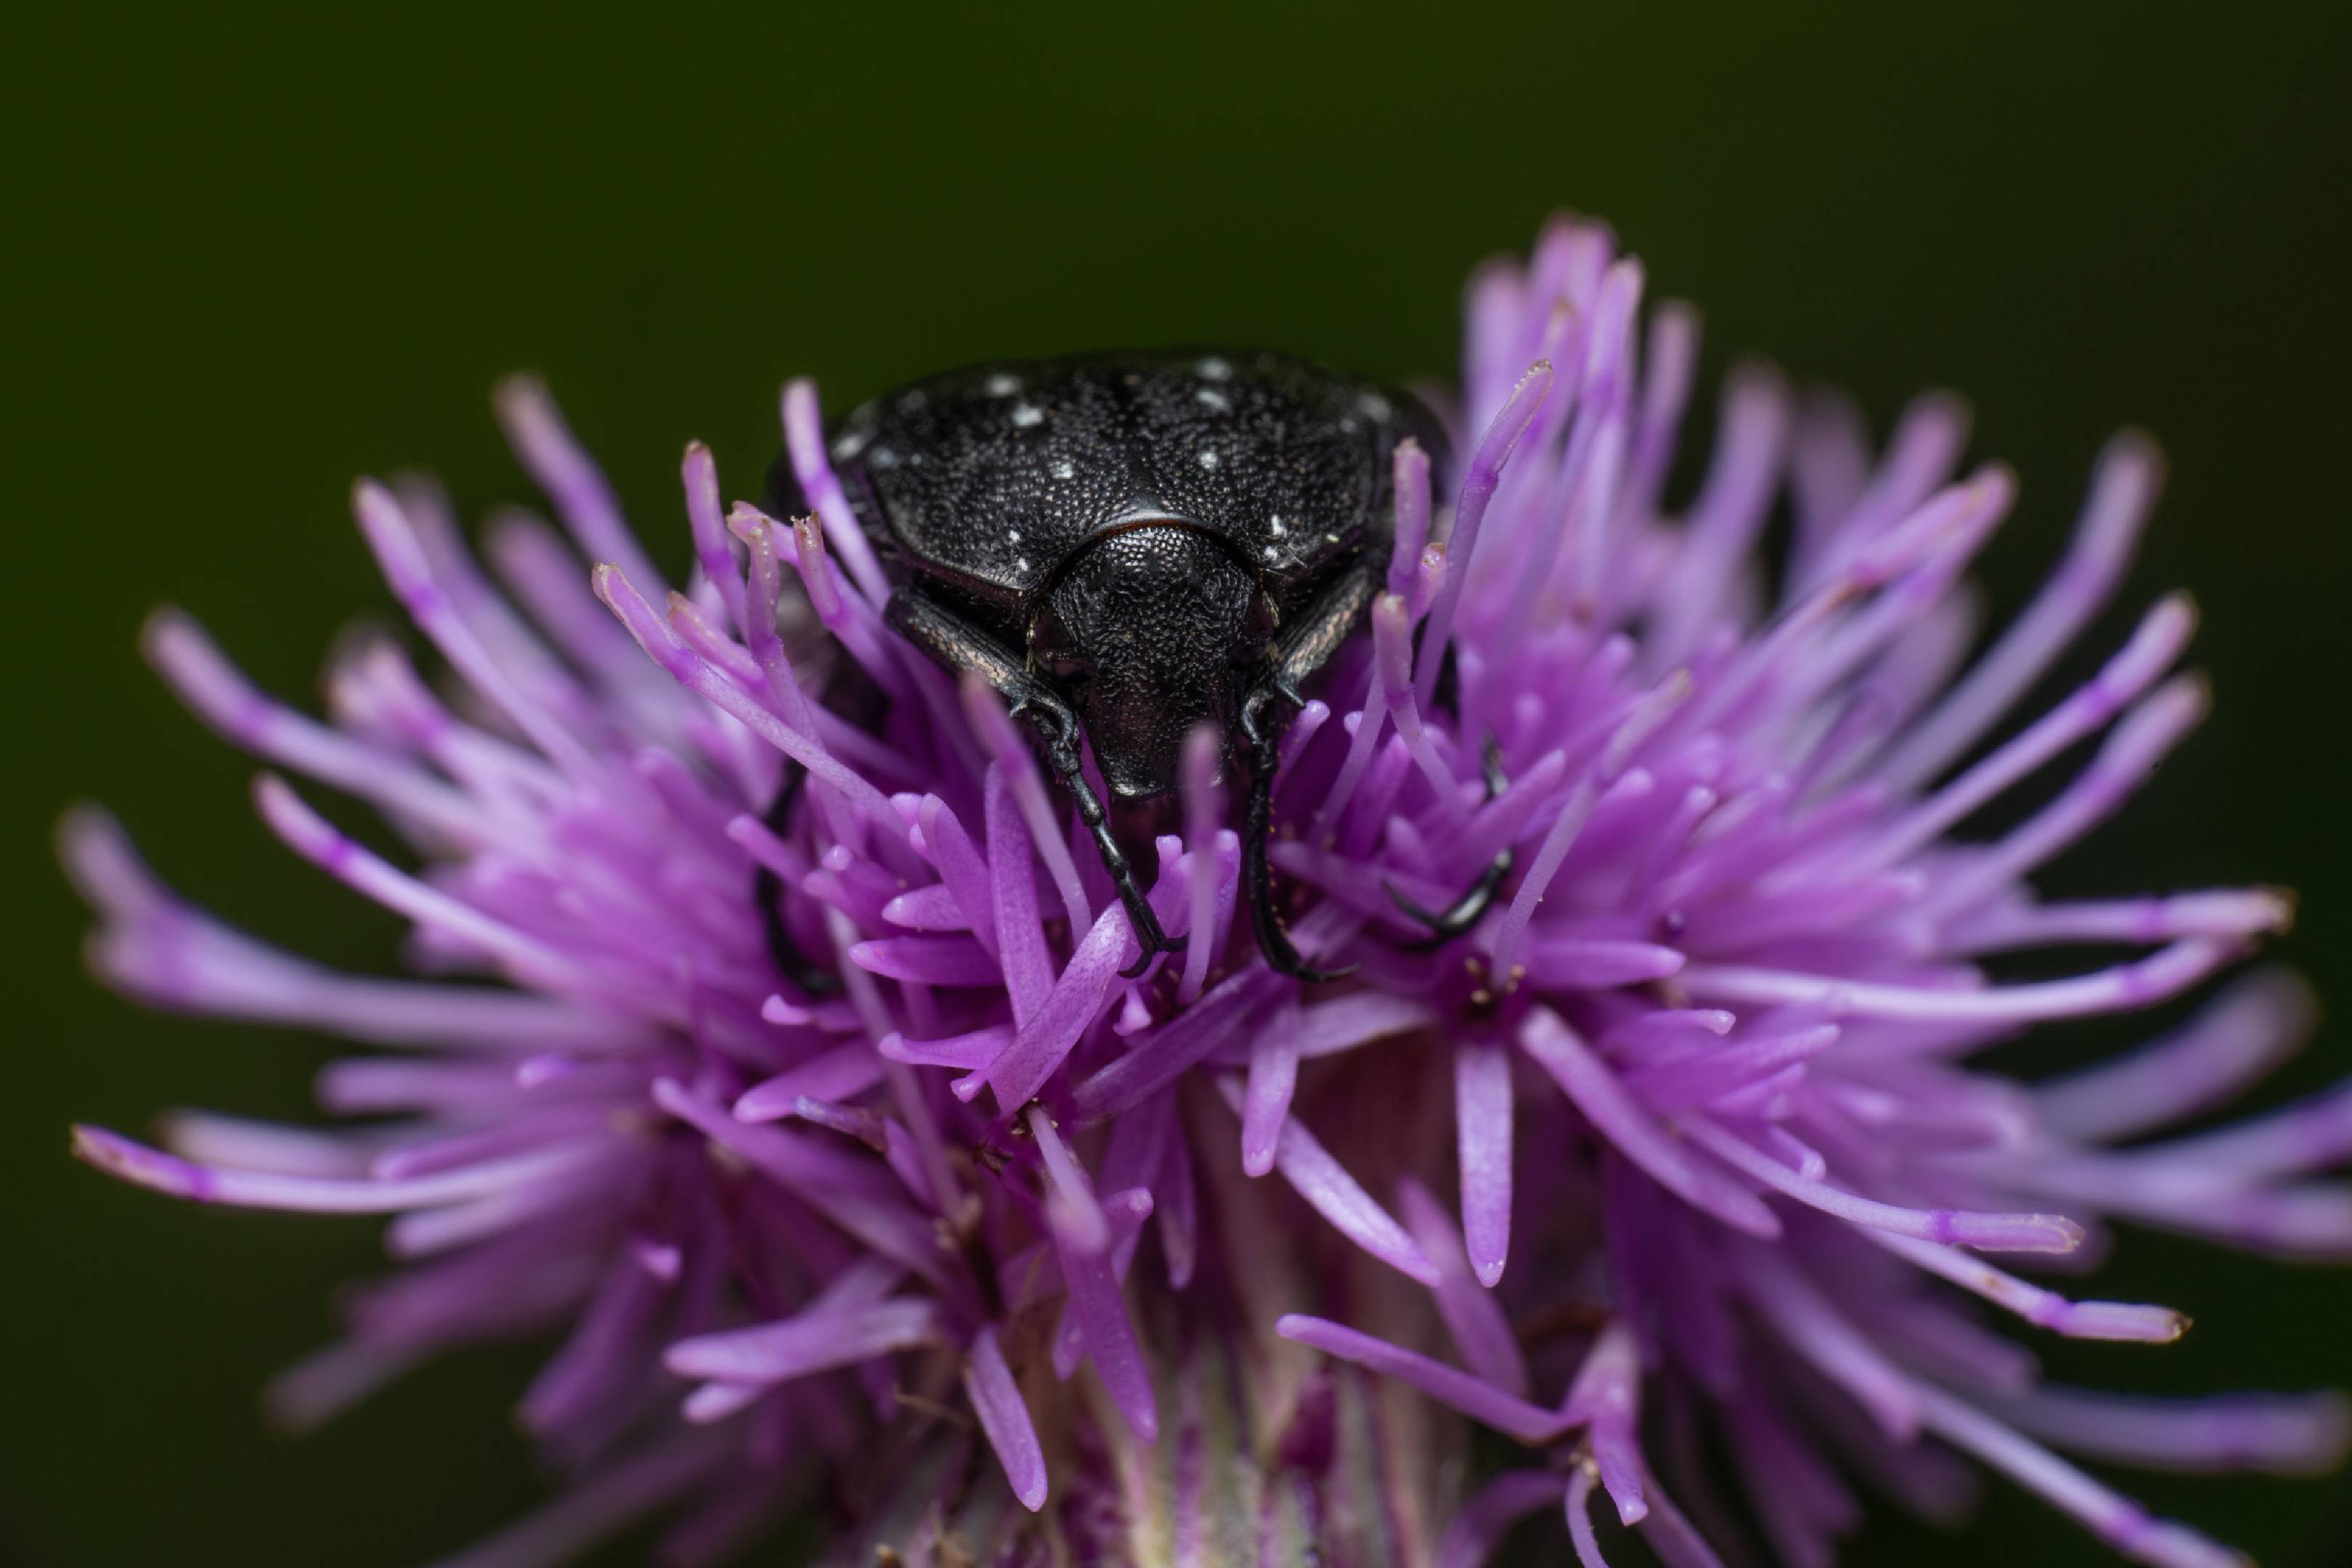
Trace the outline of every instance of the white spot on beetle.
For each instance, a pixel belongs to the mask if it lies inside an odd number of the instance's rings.
[[[1392,411],[1391,406],[1387,400],[1377,394],[1368,392],[1360,396],[1358,405],[1362,412],[1376,422],[1384,422],[1391,417]]]
[[[1353,434],[1360,428],[1360,422],[1352,416],[1341,416],[1338,423],[1339,427],[1343,433]]]
[[[1075,472],[1073,465],[1066,460],[1058,460],[1050,465],[1049,471],[1052,478],[1058,480],[1066,480],[1073,478]]]
[[[983,384],[983,394],[992,398],[1001,398],[1012,395],[1020,390],[1021,384],[1018,378],[1007,374],[999,373],[989,376]]]
[[[836,461],[847,461],[854,458],[865,446],[868,437],[866,432],[852,430],[845,433],[836,440],[832,448],[832,455]]]
[[[1023,535],[1018,529],[1008,530],[1006,537],[1008,542],[1016,544],[1022,542]]]
[[[898,460],[897,453],[887,447],[876,447],[871,452],[868,458],[869,464],[874,468],[885,469],[895,468]]]
[[[1230,412],[1231,401],[1222,393],[1213,388],[1202,388],[1195,393],[1196,401],[1216,413]]]
[[[1280,537],[1286,533],[1286,526],[1279,515],[1269,515],[1269,530],[1274,536]]]
[[[1042,410],[1033,405],[1024,403],[1013,406],[1010,418],[1016,428],[1031,428],[1041,423],[1045,417]]]
[[[1213,449],[1203,449],[1198,455],[1198,462],[1203,468],[1213,469],[1219,467],[1220,461],[1219,454]]]
[[[1205,379],[1213,381],[1223,381],[1229,379],[1232,374],[1232,368],[1229,363],[1221,357],[1212,356],[1198,361],[1195,367],[1198,374]]]
[[[1265,558],[1269,561],[1278,560],[1280,552],[1274,545],[1264,546],[1263,552]]]
[[[1016,570],[1025,572],[1029,569],[1030,563],[1027,558],[1024,557],[1017,557],[1015,563]]]

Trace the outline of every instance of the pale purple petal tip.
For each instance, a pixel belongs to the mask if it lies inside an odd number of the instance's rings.
[[[1482,1045],[1457,1046],[1454,1059],[1457,1152],[1462,1194],[1463,1226],[1469,1259],[1480,1284],[1490,1289],[1499,1283],[1507,1260],[1513,1194],[1513,1101],[1510,1056],[1503,1047]]]
[[[967,1392],[983,1430],[999,1458],[1016,1498],[1032,1512],[1041,1510],[1048,1495],[1048,1474],[1041,1446],[1026,1405],[1000,1346],[995,1327],[992,1323],[978,1329],[967,1352],[964,1377]]]

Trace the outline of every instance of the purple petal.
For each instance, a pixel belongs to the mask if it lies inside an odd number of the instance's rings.
[[[984,776],[985,816],[992,889],[992,918],[1006,987],[1016,1024],[1024,1026],[1043,1003],[1054,982],[1054,965],[1045,947],[1038,913],[1028,834],[1004,777],[1002,764],[992,764]]]
[[[1531,1445],[1548,1443],[1569,1428],[1564,1417],[1510,1394],[1480,1379],[1382,1340],[1320,1318],[1288,1313],[1276,1321],[1276,1331],[1283,1337],[1386,1376],[1395,1377],[1476,1421]]]
[[[652,1086],[654,1103],[776,1181],[851,1236],[918,1275],[936,1282],[942,1279],[944,1266],[933,1227],[884,1182],[873,1182],[874,1170],[818,1142],[768,1125],[749,1125],[673,1081],[662,1079]]]
[[[958,933],[971,931],[976,940],[980,933],[972,928],[953,890],[943,882],[916,889],[893,898],[883,909],[883,917],[894,924],[914,931],[937,933]]]
[[[1862,1233],[1887,1250],[2043,1328],[2069,1337],[2167,1344],[2179,1338],[2190,1324],[2185,1314],[2165,1307],[2102,1301],[2075,1301],[2017,1278],[1958,1249],[1878,1229]]]
[[[1456,495],[1454,531],[1448,544],[1448,572],[1430,611],[1423,638],[1415,695],[1418,705],[1426,710],[1433,700],[1442,657],[1452,634],[1457,607],[1468,578],[1483,520],[1515,446],[1540,410],[1555,381],[1553,365],[1540,360],[1528,369],[1475,447]]]
[[[1920,1418],[1912,1378],[1895,1365],[1876,1343],[1859,1329],[1801,1273],[1780,1257],[1759,1253],[1743,1260],[1739,1272],[1743,1290],[1782,1341],[1869,1413],[1885,1436],[1896,1445],[1907,1445],[1916,1437]]]
[[[803,377],[786,384],[782,401],[782,416],[788,454],[801,489],[823,521],[826,539],[842,555],[861,592],[878,606],[889,596],[890,585],[827,460],[822,435],[822,421],[814,382]]]
[[[2107,601],[2129,563],[2137,537],[2162,486],[2163,458],[2151,441],[2129,431],[2116,437],[2103,453],[2079,529],[2067,558],[2037,598],[1930,716],[1916,727],[1879,770],[1892,790],[1907,791],[1929,780],[1966,752],[2017,700]]]
[[[803,1098],[824,1101],[849,1100],[871,1089],[882,1079],[882,1058],[863,1043],[842,1046],[752,1087],[737,1100],[732,1112],[739,1120],[748,1121],[775,1121],[793,1114],[794,1105]]]
[[[1242,1163],[1244,1173],[1254,1178],[1265,1175],[1274,1168],[1277,1142],[1287,1118],[1299,1058],[1297,1044],[1299,1009],[1295,1002],[1286,1004],[1253,1042],[1242,1109]]]
[[[997,1455],[1016,1498],[1033,1512],[1039,1510],[1048,1496],[1048,1475],[1041,1446],[1023,1396],[1002,1352],[994,1324],[985,1324],[976,1331],[967,1355],[964,1375],[966,1391],[986,1436]]]
[[[1056,1232],[1079,1250],[1091,1254],[1106,1251],[1110,1244],[1109,1223],[1097,1199],[1093,1184],[1066,1144],[1044,1107],[1031,1106],[1024,1120],[1038,1149],[1050,1183],[1049,1212],[1056,1215]]]
[[[772,1384],[935,1341],[940,1328],[937,1304],[922,1299],[898,1299],[840,1310],[811,1313],[752,1328],[697,1336],[677,1342],[664,1353],[664,1365],[683,1377]]]
[[[1665,1568],[1725,1568],[1724,1562],[1706,1541],[1664,1494],[1653,1490],[1651,1510],[1639,1526],[1644,1540]]]
[[[1200,1001],[1161,1027],[1140,1038],[1128,1053],[1080,1082],[1072,1096],[1081,1113],[1091,1121],[1122,1114],[1170,1085],[1248,1026],[1253,1015],[1289,983],[1267,968],[1253,964],[1212,987]]]
[[[728,1451],[706,1436],[691,1441],[667,1443],[595,1468],[572,1486],[562,1496],[494,1536],[434,1564],[432,1568],[550,1568],[580,1556],[595,1544],[720,1472]]]
[[[1511,1066],[1508,1051],[1496,1045],[1465,1042],[1456,1047],[1454,1058],[1456,1136],[1465,1235],[1470,1260],[1479,1283],[1490,1289],[1500,1281],[1507,1258],[1511,1223],[1513,1115]]]
[[[1301,1059],[1311,1059],[1341,1053],[1434,1024],[1438,1018],[1426,1004],[1412,998],[1370,990],[1306,1005],[1300,1012],[1297,1045]]]
[[[1606,989],[1640,984],[1669,977],[1680,972],[1687,960],[1675,949],[1643,942],[1547,937],[1538,931],[1530,933],[1525,948],[1529,971],[1548,987],[1562,990]]]
[[[1143,1358],[1108,1247],[1092,1251],[1063,1229],[1064,1210],[1055,1210],[1056,1243],[1074,1319],[1106,1392],[1138,1436],[1148,1444],[1158,1436],[1157,1405],[1148,1366]]]
[[[1159,1229],[1171,1285],[1181,1291],[1190,1286],[1199,1257],[1197,1195],[1188,1142],[1180,1136],[1170,1142],[1166,1166],[1155,1184]]]
[[[396,1212],[458,1203],[522,1188],[593,1163],[608,1145],[581,1142],[406,1180],[351,1179],[299,1175],[200,1165],[142,1145],[103,1129],[77,1124],[72,1131],[72,1152],[86,1163],[131,1184],[201,1203],[327,1213],[367,1214]]]
[[[992,1088],[1000,1109],[1009,1113],[1023,1106],[1042,1089],[1104,1006],[1126,953],[1134,945],[1124,910],[1114,903],[1097,919],[1044,1000],[1022,1025],[1013,1044],[977,1076]]]
[[[1748,1234],[1769,1239],[1779,1237],[1780,1223],[1754,1194],[1726,1179],[1711,1175],[1685,1154],[1679,1143],[1633,1103],[1610,1068],[1554,1016],[1540,1010],[1531,1016],[1520,1037],[1522,1047],[1549,1073],[1602,1137],[1654,1179],[1691,1205]]]
[[[1384,1211],[1296,1119],[1285,1121],[1277,1139],[1276,1166],[1293,1188],[1343,1235],[1374,1257],[1424,1285],[1433,1287],[1438,1283],[1437,1270],[1394,1219]],[[1238,1116],[1244,1101],[1243,1087],[1230,1077],[1220,1077],[1217,1088]]]
[[[1003,984],[1003,973],[995,960],[972,938],[962,936],[916,936],[863,941],[849,948],[850,958],[872,973],[908,983],[944,987],[998,987]]]
[[[1979,1410],[1940,1390],[1921,1389],[1923,1416],[1928,1428],[1955,1447],[2011,1477],[2079,1520],[2113,1550],[2154,1568],[2244,1568],[2245,1558],[2171,1521],[2153,1518],[2138,1506]]]
[[[1568,1482],[1566,1476],[1555,1471],[1528,1469],[1504,1472],[1485,1484],[1454,1515],[1438,1546],[1433,1568],[1484,1568],[1510,1529],[1521,1520],[1541,1510],[1559,1506]]]
[[[2044,1386],[2015,1394],[1989,1391],[1988,1404],[2017,1428],[2076,1454],[2141,1468],[2186,1472],[2258,1471],[2297,1476],[2321,1475],[2336,1469],[2352,1445],[2352,1407],[2342,1394],[2331,1392],[2306,1395],[2230,1395],[2202,1399],[2149,1398]]]
[[[1853,1224],[1889,1231],[1896,1235],[1999,1251],[2066,1253],[2080,1246],[2084,1233],[2080,1225],[2063,1216],[2036,1214],[1994,1214],[1909,1208],[1869,1200],[1806,1177],[1700,1116],[1684,1123],[1685,1136],[1736,1169],[1792,1198]]]
[[[918,820],[923,854],[940,872],[943,885],[950,890],[962,918],[960,923],[993,953],[998,952],[998,927],[990,869],[953,812],[935,795],[926,795],[919,808]]]
[[[1610,1568],[1601,1552],[1591,1523],[1590,1503],[1596,1479],[1590,1468],[1579,1467],[1572,1474],[1564,1500],[1565,1513],[1573,1549],[1581,1568]]]
[[[896,1034],[886,1036],[875,1048],[882,1058],[912,1065],[973,1070],[985,1067],[1012,1045],[1015,1032],[1010,1025],[993,1025],[965,1034],[932,1040],[908,1040]]]
[[[1418,1245],[1439,1271],[1434,1300],[1460,1357],[1476,1375],[1512,1396],[1524,1399],[1529,1393],[1528,1374],[1517,1337],[1500,1304],[1473,1275],[1460,1238],[1444,1212],[1421,1184],[1409,1178],[1399,1184],[1399,1200],[1404,1221]]]

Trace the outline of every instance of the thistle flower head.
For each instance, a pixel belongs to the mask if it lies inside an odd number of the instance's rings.
[[[465,1563],[548,1563],[644,1510],[678,1506],[673,1558],[716,1556],[774,1510],[824,1494],[846,1516],[841,1547],[1117,1562],[1340,1551],[1468,1565],[1521,1513],[1560,1506],[1580,1560],[1601,1562],[1596,1490],[1675,1568],[1708,1563],[1744,1527],[1697,1457],[1712,1430],[1775,1557],[1822,1563],[1857,1513],[1849,1476],[1945,1518],[1988,1468],[2042,1492],[2131,1558],[2184,1568],[2233,1559],[2095,1483],[2057,1451],[2174,1467],[2320,1468],[2343,1449],[2345,1413],[2325,1397],[2144,1406],[2048,1384],[1987,1310],[2055,1334],[2162,1343],[2187,1326],[2166,1308],[2075,1299],[2011,1270],[2079,1266],[2126,1220],[2297,1257],[2352,1253],[2352,1194],[2315,1178],[2352,1152],[2352,1100],[2338,1092],[2221,1131],[2158,1136],[2222,1102],[2298,1043],[2310,1009],[2294,981],[2258,972],[2143,1051],[2068,1078],[2021,1083],[1975,1061],[2033,1025],[2147,1007],[2194,989],[2289,920],[2286,900],[2261,888],[2073,902],[2037,898],[2035,873],[2114,812],[2205,710],[2186,598],[2159,600],[2088,681],[2019,723],[2009,717],[2108,603],[2161,479],[2154,449],[2126,436],[2102,458],[2074,542],[2038,598],[1979,652],[1964,574],[2011,503],[2005,469],[1958,473],[1967,420],[1948,399],[1922,399],[1875,454],[1853,411],[1748,367],[1726,388],[1715,459],[1687,506],[1664,499],[1697,344],[1686,309],[1643,310],[1641,270],[1598,225],[1566,222],[1473,282],[1454,476],[1404,446],[1383,592],[1281,741],[1272,852],[1297,949],[1349,979],[1302,985],[1259,958],[1213,731],[1185,750],[1182,831],[1160,838],[1150,904],[1181,950],[1148,965],[1090,844],[1013,715],[899,642],[880,614],[890,586],[830,467],[813,388],[786,388],[784,442],[809,517],[727,506],[711,455],[690,447],[681,472],[695,566],[674,593],[539,387],[510,383],[499,411],[563,528],[510,516],[489,532],[485,574],[432,489],[360,486],[361,530],[448,679],[436,689],[388,639],[351,646],[331,670],[328,722],[266,700],[182,616],[151,624],[150,656],[201,717],[269,763],[377,806],[400,847],[381,852],[333,828],[274,773],[256,788],[263,820],[297,854],[407,920],[422,980],[335,975],[218,923],[164,891],[104,817],[70,818],[65,857],[103,919],[92,956],[108,979],[152,1004],[327,1030],[388,1051],[331,1067],[320,1097],[362,1123],[331,1132],[178,1116],[158,1149],[82,1129],[77,1152],[121,1177],[201,1201],[391,1215],[397,1273],[352,1297],[346,1337],[282,1380],[280,1412],[316,1421],[450,1343],[555,1327],[565,1336],[520,1407],[577,1487]],[[1461,1415],[1519,1440],[1529,1459],[1460,1500]],[[1971,835],[1982,809],[2071,763],[2074,773],[2012,827]],[[2053,979],[2001,980],[2007,953],[2128,947]],[[1764,567],[1766,523],[1784,500],[1794,525],[1779,567]]]

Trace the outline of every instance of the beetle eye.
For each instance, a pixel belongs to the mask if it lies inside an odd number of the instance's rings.
[[[1029,651],[1033,664],[1056,679],[1066,680],[1084,677],[1091,672],[1091,661],[1076,649],[1056,610],[1049,604],[1042,607],[1028,632]]]

